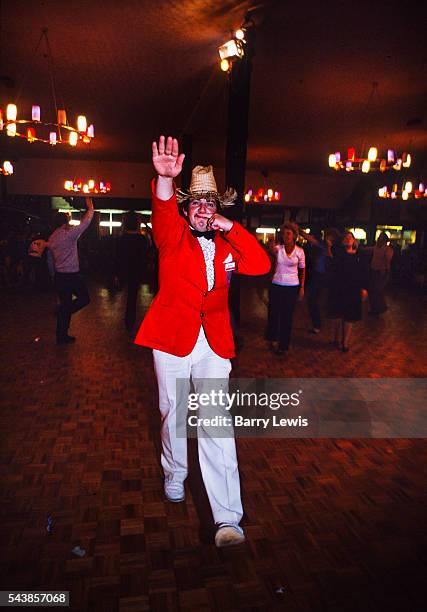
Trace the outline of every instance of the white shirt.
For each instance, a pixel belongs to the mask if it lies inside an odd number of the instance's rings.
[[[205,261],[207,278],[208,286],[208,291],[211,291],[213,288],[215,280],[214,268],[215,246],[214,240],[207,239],[204,237],[198,237],[197,239],[202,249]]]
[[[305,253],[301,247],[295,246],[291,254],[287,254],[283,245],[279,245],[274,248],[276,255],[276,265],[272,283],[283,286],[298,286],[300,283],[298,273],[298,269],[302,269],[305,268]]]

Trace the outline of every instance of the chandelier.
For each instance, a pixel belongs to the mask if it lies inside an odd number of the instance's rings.
[[[29,142],[43,142],[51,145],[64,144],[75,146],[80,142],[88,145],[94,137],[94,124],[87,125],[86,115],[78,115],[75,127],[69,124],[65,109],[58,108],[53,66],[53,59],[47,33],[48,29],[44,27],[34,52],[36,54],[43,40],[45,41],[49,72],[51,84],[53,103],[55,110],[55,116],[53,120],[42,120],[41,109],[39,105],[32,105],[31,118],[18,117],[18,106],[14,103],[9,103],[4,113],[0,108],[0,130],[5,130],[7,136],[24,138]]]
[[[352,147],[348,148],[346,157],[339,152],[330,153],[328,159],[329,167],[337,171],[344,170],[348,172],[359,171],[366,174],[370,171],[377,171],[384,172],[388,170],[394,170],[399,171],[403,168],[409,168],[411,164],[411,155],[405,151],[399,156],[393,148],[388,148],[386,154],[379,154],[377,147],[371,146],[365,156],[367,136],[370,126],[375,122],[375,118],[369,110],[375,97],[380,101],[378,90],[378,82],[372,82],[372,88],[364,111],[365,115],[364,124],[361,137],[362,144],[360,148],[360,155],[357,154],[356,148]]]
[[[93,179],[90,179],[85,182],[79,179],[75,180],[66,180],[64,183],[64,189],[67,191],[72,191],[76,193],[95,194],[107,193],[111,191],[111,184],[108,182],[100,181],[98,182]]]
[[[404,182],[400,188],[397,183],[394,183],[390,189],[387,185],[382,187],[378,190],[378,196],[383,199],[389,198],[394,199],[401,199],[406,201],[410,198],[419,199],[423,198],[427,198],[427,192],[425,188],[425,184],[422,182],[419,183],[417,189],[414,189],[414,185],[413,182],[408,180]]]
[[[362,156],[357,158],[355,148],[349,148],[347,152],[347,158],[342,160],[340,151],[329,155],[329,167],[338,171],[343,170],[350,172],[356,170],[367,173],[371,170],[378,170],[382,172],[392,169],[399,171],[403,168],[409,168],[411,164],[411,155],[408,153],[404,153],[399,157],[393,149],[387,149],[387,156],[378,156],[378,151],[376,147],[370,147],[366,158]]]
[[[6,160],[7,161],[4,161],[0,169],[0,174],[5,175],[3,176],[8,176],[12,174],[13,174],[14,170],[13,166],[11,162]]]
[[[247,203],[253,202],[255,203],[272,202],[276,202],[280,201],[280,192],[274,191],[270,188],[266,189],[260,188],[256,191],[250,189],[245,193],[244,200]]]

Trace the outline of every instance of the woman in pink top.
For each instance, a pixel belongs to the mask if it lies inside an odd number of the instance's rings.
[[[305,270],[305,252],[295,244],[298,234],[298,225],[291,223],[285,223],[282,227],[281,232],[284,243],[273,247],[276,263],[269,296],[268,323],[266,337],[270,344],[270,348],[276,349],[274,342],[278,342],[276,353],[282,355],[288,350],[290,341],[293,315],[297,299],[302,300],[304,296]]]

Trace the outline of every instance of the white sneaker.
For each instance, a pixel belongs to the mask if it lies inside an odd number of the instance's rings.
[[[165,481],[164,486],[164,490],[166,498],[169,502],[177,503],[181,502],[185,500],[185,495],[184,484],[179,482],[169,482]]]
[[[245,538],[244,533],[242,529],[237,523],[233,523],[229,524],[224,523],[219,525],[215,537],[215,545],[218,547],[224,547],[241,544],[241,543],[245,542]]]

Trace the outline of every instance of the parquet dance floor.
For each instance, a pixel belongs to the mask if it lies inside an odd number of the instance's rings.
[[[238,439],[247,544],[233,549],[217,550],[213,543],[212,518],[198,467],[195,440],[189,442],[190,467],[185,504],[171,504],[164,501],[159,456],[159,423],[156,386],[150,352],[131,343],[122,323],[124,295],[112,294],[95,282],[91,287],[92,303],[74,318],[71,331],[79,338],[73,347],[54,345],[54,295],[12,290],[0,297],[3,322],[1,344],[1,590],[69,590],[72,611],[105,612],[247,610],[285,610],[289,612],[414,612],[426,609],[425,585],[426,445],[421,439]],[[242,317],[243,350],[234,361],[233,377],[426,377],[426,302],[402,290],[389,298],[390,310],[381,320],[366,317],[358,326],[350,354],[343,354],[329,347],[327,333],[309,336],[306,304],[299,305],[295,323],[293,348],[283,360],[272,355],[264,345],[263,330],[266,314],[264,289],[252,281],[243,282]],[[144,290],[140,296],[140,315],[149,304],[150,295]],[[84,557],[72,553],[75,545],[85,550]]]

